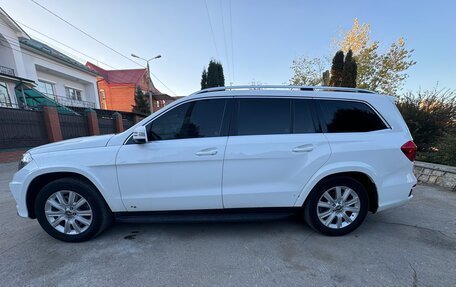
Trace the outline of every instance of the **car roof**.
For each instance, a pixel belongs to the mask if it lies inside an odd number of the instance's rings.
[[[198,91],[184,98],[190,99],[194,98],[223,97],[236,97],[261,96],[288,97],[292,96],[300,97],[298,96],[313,98],[330,98],[353,99],[368,99],[373,97],[384,96],[368,90],[352,88],[316,86],[294,86],[280,85],[276,86],[266,85],[260,86],[232,86],[211,88]]]

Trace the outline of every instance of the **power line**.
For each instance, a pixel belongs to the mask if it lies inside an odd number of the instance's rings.
[[[121,53],[104,43],[89,34],[63,18],[47,8],[34,0],[30,0],[34,3],[51,14],[63,21],[75,29],[79,31],[88,37],[92,39],[110,50],[132,62],[140,66],[142,66],[141,64],[135,61]]]
[[[15,51],[20,52],[23,54],[31,56],[45,61],[49,61],[49,59],[33,54],[23,51],[18,44],[7,43],[7,45],[3,44],[4,43],[0,42],[0,45],[4,47],[8,48]],[[67,68],[69,68],[68,67],[56,61],[55,61],[54,65],[55,64],[62,67]],[[13,48],[13,46],[16,47],[18,48]]]
[[[230,30],[231,48],[231,62],[232,66],[231,73],[232,71],[232,76],[233,84],[235,80],[234,63],[234,59],[233,36],[233,32],[232,15],[232,5],[231,0],[229,0],[229,10],[230,26]]]
[[[59,44],[80,54],[86,56],[86,57],[104,65],[113,69],[117,69],[116,68],[99,60],[88,55],[71,47],[71,46],[65,44],[45,34],[25,24],[18,21],[16,21],[16,22],[25,27],[47,38],[52,40]]]
[[[227,71],[230,75],[230,83],[232,80],[231,73],[229,72],[230,68],[229,61],[227,45],[226,39],[226,35],[224,21],[223,8],[221,0],[219,1],[220,7],[221,16],[222,24],[222,28],[224,41],[225,55],[227,65]]]
[[[124,58],[142,67],[144,67],[144,66],[118,51],[97,39],[78,27],[66,20],[60,16],[34,0],[30,0],[34,3],[51,14],[58,18],[69,25],[75,29],[79,31],[88,37],[112,51]],[[152,73],[150,73],[150,74],[173,94],[176,95],[176,93],[172,90],[165,84],[156,76]]]
[[[216,51],[217,58],[220,59],[217,47],[215,36],[211,19],[207,3],[207,0],[204,0],[205,5],[208,18],[210,26],[211,32],[212,37],[214,46]]]
[[[1,42],[0,43],[1,46],[20,52],[23,54],[31,56],[41,60],[48,61],[50,60],[48,59],[38,55],[34,52],[30,53],[21,48],[20,43],[13,37],[6,35],[2,35],[16,41],[15,43],[7,43],[7,45],[6,45]],[[64,68],[68,68],[68,66],[65,66],[55,60],[53,60],[54,64]],[[115,75],[110,77],[112,78],[110,79],[115,80],[121,81],[124,79]]]
[[[9,45],[16,47],[16,50],[12,47],[5,45],[3,45],[0,41],[0,45],[22,53],[31,56],[45,61],[49,61],[49,59],[39,56],[34,52],[31,52],[34,54],[29,53],[25,51],[21,48],[20,43],[17,39],[11,36],[7,35],[3,35],[3,36],[8,38],[15,42],[13,43],[6,43]],[[120,82],[124,79],[114,74],[109,77],[112,80],[116,80]],[[67,68],[67,66],[65,66],[57,62],[55,64],[62,67]],[[164,85],[157,77],[156,79]],[[155,76],[152,74],[151,72],[152,76]],[[1,22],[0,25],[2,25]],[[62,54],[66,55],[63,53],[62,53]]]
[[[60,49],[56,47],[52,44],[43,40],[44,39],[37,38],[39,41],[45,44],[59,52],[66,56],[70,56],[74,58],[83,65],[86,60],[82,59],[80,56],[72,54],[66,51],[64,52],[58,50]],[[20,42],[16,39],[18,38],[6,35],[2,35],[5,37],[9,38],[13,43],[16,47],[20,48]],[[98,60],[87,55],[77,50],[70,48],[72,47],[67,47],[70,49],[76,52],[92,59],[99,62]],[[4,26],[9,27],[1,23],[0,24],[0,25]],[[102,62],[101,62],[102,64],[106,65],[108,65]],[[46,37],[47,36],[43,34],[43,36],[45,36]],[[65,46],[62,42],[61,44]],[[55,41],[59,43],[61,42]],[[38,31],[35,32],[39,33]]]

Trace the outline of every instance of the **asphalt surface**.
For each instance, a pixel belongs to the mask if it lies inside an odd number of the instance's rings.
[[[363,225],[356,231],[343,237],[327,237],[317,234],[297,219],[265,220],[231,223],[222,222],[210,223],[156,223],[147,224],[117,223],[97,238],[85,243],[71,244],[58,241],[47,235],[35,220],[24,219],[16,216],[15,203],[7,185],[16,169],[16,163],[0,165],[0,286],[456,286],[456,193],[430,186],[417,186],[413,200],[405,206],[375,214],[369,214]]]

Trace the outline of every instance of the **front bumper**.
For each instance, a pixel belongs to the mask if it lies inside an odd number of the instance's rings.
[[[16,202],[16,208],[19,216],[24,217],[28,217],[28,213],[26,199],[26,194],[27,188],[30,182],[29,181],[31,172],[37,169],[37,164],[33,161],[14,174],[13,178],[9,185],[10,190]]]
[[[28,213],[26,204],[26,200],[22,200],[21,192],[22,194],[22,188],[23,184],[20,182],[15,182],[13,181],[9,183],[9,187],[12,194],[16,202],[16,207],[18,215],[22,217],[28,217]]]

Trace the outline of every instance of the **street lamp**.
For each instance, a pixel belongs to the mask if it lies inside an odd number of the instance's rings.
[[[147,65],[147,70],[149,77],[148,85],[149,93],[150,112],[152,115],[153,111],[153,98],[152,91],[150,85],[151,80],[150,79],[150,71],[149,62],[152,60],[157,59],[162,57],[160,54],[152,58],[148,59],[143,58],[137,55],[132,53],[131,55],[132,57],[140,59],[146,61]]]

